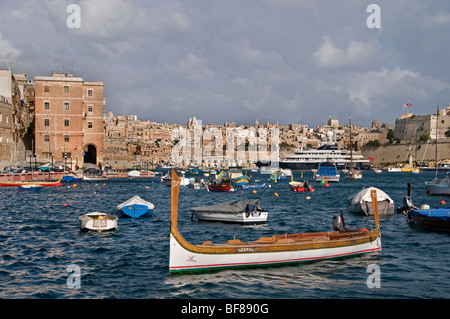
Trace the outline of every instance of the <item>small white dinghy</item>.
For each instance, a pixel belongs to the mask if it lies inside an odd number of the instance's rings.
[[[81,230],[84,231],[92,230],[97,231],[101,231],[116,230],[118,226],[117,221],[117,217],[109,214],[97,212],[92,212],[79,217],[79,225]]]
[[[357,213],[362,213],[368,216],[372,216],[374,212],[373,211],[373,207],[371,193],[372,189],[376,191],[377,199],[377,206],[379,215],[394,215],[394,201],[383,191],[377,188],[373,187],[363,189],[357,193],[352,195],[347,198],[349,211]]]

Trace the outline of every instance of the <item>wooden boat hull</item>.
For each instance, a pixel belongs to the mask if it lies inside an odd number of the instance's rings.
[[[369,236],[369,232],[365,232],[363,237],[351,239],[355,244],[349,245],[348,238],[338,242],[329,243],[316,241],[312,241],[302,244],[288,241],[290,238],[285,239],[283,234],[280,239],[274,241],[279,243],[276,247],[268,243],[244,243],[233,245],[213,245],[209,242],[202,245],[192,245],[186,242],[179,234],[175,236],[171,231],[170,238],[170,260],[169,273],[173,274],[214,271],[233,268],[246,268],[283,265],[346,257],[373,252],[381,250],[381,241],[379,236],[372,234],[374,236]]]
[[[186,241],[179,232],[177,227],[178,219],[178,199],[180,180],[176,175],[171,186],[171,224],[169,246],[170,251],[169,274],[211,271],[232,268],[242,268],[281,265],[352,256],[381,250],[381,237],[376,204],[377,200],[376,190],[371,192],[374,205],[375,219],[375,227],[371,232],[365,229],[357,230],[342,230],[333,225],[337,231],[313,233],[275,235],[270,237],[263,237],[253,241],[244,243],[238,239],[229,240],[224,244],[214,244],[209,240],[200,245],[195,245]]]
[[[209,184],[208,187],[209,191],[216,192],[227,192],[231,191],[232,187],[233,186],[229,183],[221,183],[216,185],[212,184]]]
[[[61,186],[61,181],[59,180],[57,181],[14,181],[4,182],[0,182],[0,187],[13,187],[30,185],[43,186]]]
[[[236,186],[243,186],[248,185],[250,181],[249,177],[245,176],[240,176],[242,177],[235,178],[233,181]]]

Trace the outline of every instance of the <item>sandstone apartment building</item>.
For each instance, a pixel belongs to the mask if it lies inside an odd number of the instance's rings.
[[[101,166],[103,161],[103,140],[104,136],[103,115],[105,100],[103,93],[104,86],[102,81],[85,81],[80,77],[75,77],[71,74],[55,73],[51,76],[35,76],[35,151],[39,162],[52,161],[65,161],[69,167],[83,167],[86,162]]]

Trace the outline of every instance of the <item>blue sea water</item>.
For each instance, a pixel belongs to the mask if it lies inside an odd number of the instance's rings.
[[[163,299],[195,298],[236,299],[276,299],[383,298],[450,298],[450,235],[424,230],[410,226],[403,214],[380,218],[382,237],[382,251],[357,257],[281,267],[225,271],[194,275],[169,276],[169,243],[170,189],[157,179],[143,178],[111,178],[104,183],[88,182],[65,183],[62,187],[45,187],[38,193],[18,192],[16,188],[1,188],[0,215],[0,298],[17,299],[92,299],[96,298]],[[373,218],[347,212],[347,197],[365,187],[374,186],[383,190],[394,199],[396,206],[400,206],[407,191],[407,182],[412,182],[412,197],[415,205],[428,204],[432,207],[439,206],[442,200],[450,201],[448,197],[426,195],[425,181],[434,178],[434,172],[408,173],[384,173],[363,172],[363,180],[345,180],[325,186],[312,181],[312,173],[295,172],[294,180],[308,179],[315,188],[315,193],[294,193],[289,190],[288,181],[268,182],[269,175],[252,174],[252,183],[257,180],[271,184],[272,188],[260,189],[254,194],[247,190],[230,193],[215,193],[187,188],[180,189],[178,226],[184,237],[192,243],[202,243],[205,239],[221,244],[234,237],[244,241],[277,234],[332,230],[332,217],[343,209],[346,223],[350,226],[371,229],[374,224]],[[270,212],[266,224],[248,226],[192,220],[189,207],[213,204],[241,198],[259,198],[264,208]],[[116,214],[116,206],[135,194],[155,204],[154,215],[148,218],[132,219],[119,218],[118,230],[106,233],[80,232],[77,218],[86,213],[95,211]],[[370,265],[379,265],[380,288],[369,288]],[[79,269],[78,286],[70,285],[74,266]]]

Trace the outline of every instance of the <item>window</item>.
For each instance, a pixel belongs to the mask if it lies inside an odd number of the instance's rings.
[[[44,126],[49,126],[50,125],[49,122],[50,124],[50,119],[44,119]]]
[[[70,125],[69,120],[70,119],[64,119],[64,125],[65,127],[69,127],[69,123]]]
[[[88,122],[88,128],[91,129],[93,128],[93,122]]]
[[[69,110],[69,102],[65,102],[64,105],[64,110]]]
[[[48,110],[50,106],[50,102],[44,102],[44,109],[47,110]]]
[[[48,93],[49,91],[49,86],[48,85],[44,85],[44,92]]]
[[[93,97],[93,90],[92,89],[88,89],[88,91],[87,89],[88,97]]]
[[[91,113],[93,112],[93,106],[92,105],[88,105],[88,112]]]
[[[67,94],[69,93],[69,87],[68,86],[64,86],[64,93]]]
[[[69,135],[64,135],[64,142],[69,142]]]
[[[49,142],[50,138],[49,140],[49,135],[44,135],[44,140],[45,142]]]

